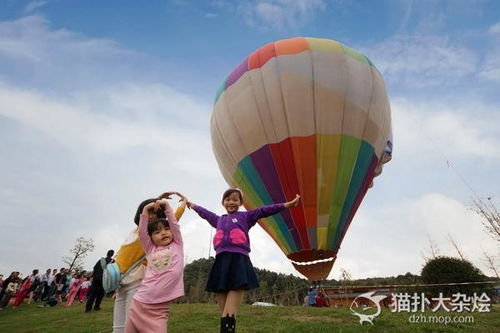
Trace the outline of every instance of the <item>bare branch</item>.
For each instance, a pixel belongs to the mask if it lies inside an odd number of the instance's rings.
[[[462,260],[467,261],[466,257],[464,256],[459,247],[457,242],[453,239],[450,233],[448,233],[447,236],[448,240],[453,246]]]
[[[494,272],[497,278],[500,278],[498,271],[497,271],[494,258],[490,255],[483,249],[482,248],[482,252],[486,262],[487,262],[487,267]]]
[[[440,251],[438,246],[436,242],[429,236],[429,247],[428,252],[429,250],[429,255],[428,255],[423,251],[421,251],[421,254],[425,261],[426,262],[427,262],[438,257],[439,257]]]
[[[482,218],[481,221],[484,227],[486,232],[496,241],[500,242],[500,213],[492,201],[492,197],[486,198],[487,202],[480,198],[473,200],[473,210]]]

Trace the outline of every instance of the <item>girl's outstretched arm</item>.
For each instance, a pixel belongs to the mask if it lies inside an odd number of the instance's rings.
[[[249,220],[250,224],[249,227],[251,227],[261,218],[267,217],[275,214],[281,211],[298,205],[300,197],[297,193],[296,196],[292,201],[284,202],[286,203],[268,205],[260,207],[254,210],[249,211],[250,216]]]
[[[149,236],[147,231],[147,227],[149,220],[148,212],[151,210],[156,210],[158,206],[159,205],[155,202],[151,202],[144,207],[139,220],[139,238],[144,249],[147,255],[154,246]]]
[[[284,203],[285,208],[287,209],[289,208],[298,206],[300,199],[300,195],[296,194],[296,197],[292,200]]]
[[[219,218],[219,216],[208,210],[202,207],[191,202],[188,202],[188,207],[192,209],[202,218],[208,221],[211,226],[215,228],[217,228],[217,222]]]

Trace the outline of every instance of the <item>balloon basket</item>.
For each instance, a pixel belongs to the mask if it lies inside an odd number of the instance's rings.
[[[322,280],[326,280],[332,268],[336,258],[336,251],[328,250],[319,250],[313,249],[311,250],[306,250],[293,253],[287,256],[292,262],[295,269],[310,280],[313,281]]]

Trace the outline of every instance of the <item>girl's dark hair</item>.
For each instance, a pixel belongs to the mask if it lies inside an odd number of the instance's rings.
[[[145,206],[149,204],[150,203],[154,202],[159,199],[155,199],[151,198],[152,199],[147,199],[140,203],[140,204],[137,209],[134,219],[134,223],[137,225],[139,225],[140,216]],[[160,210],[159,209],[156,213],[156,216],[159,218],[166,218],[164,211]]]
[[[166,218],[155,218],[150,220],[147,227],[148,234],[151,238],[151,236],[155,231],[160,229],[162,227],[166,229],[169,229],[169,224]]]
[[[227,190],[223,193],[222,200],[222,202],[228,197],[232,194],[237,192],[240,199],[241,202],[243,202],[243,198],[242,191],[239,189],[235,188],[231,188]]]

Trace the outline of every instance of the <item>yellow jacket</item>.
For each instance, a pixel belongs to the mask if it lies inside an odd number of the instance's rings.
[[[134,231],[135,235],[132,239],[121,246],[116,256],[115,261],[117,263],[122,274],[128,270],[138,259],[145,255],[145,252],[142,246],[138,237],[138,227],[136,227]],[[174,214],[178,221],[184,213],[186,204],[182,203],[176,210]],[[143,264],[146,265],[148,261],[144,260]]]

